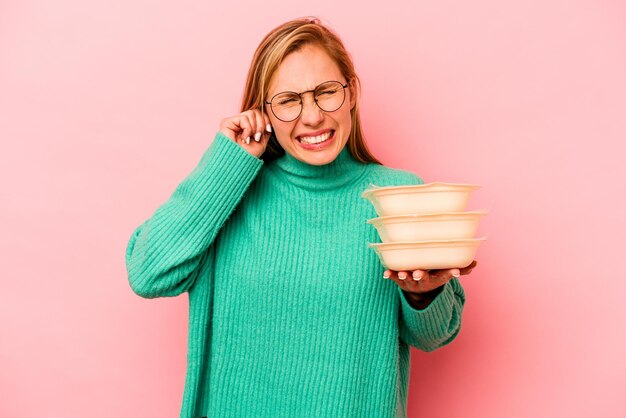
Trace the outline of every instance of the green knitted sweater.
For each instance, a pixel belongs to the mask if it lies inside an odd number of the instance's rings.
[[[410,363],[409,345],[428,352],[451,342],[459,332],[465,293],[457,279],[450,281],[425,310],[412,308],[398,285],[382,277],[384,268],[367,242],[380,242],[376,229],[365,221],[377,216],[370,202],[360,196],[370,183],[380,186],[423,183],[420,178],[411,172],[355,161],[346,146],[332,163],[322,166],[308,165],[288,155],[266,164],[219,132],[193,171],[180,183],[170,198],[133,232],[127,247],[126,258],[129,283],[134,292],[147,299],[189,293],[189,320],[187,370],[181,417],[405,417]]]

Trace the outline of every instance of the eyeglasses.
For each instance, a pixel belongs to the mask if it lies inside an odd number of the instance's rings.
[[[272,112],[276,118],[284,122],[290,122],[298,118],[302,112],[303,104],[302,96],[306,93],[312,92],[316,104],[323,112],[332,112],[337,110],[343,105],[345,98],[345,90],[348,86],[348,83],[344,84],[338,81],[328,81],[318,85],[314,90],[309,90],[299,93],[289,91],[279,93],[273,96],[270,101],[265,101],[265,103],[270,105]]]

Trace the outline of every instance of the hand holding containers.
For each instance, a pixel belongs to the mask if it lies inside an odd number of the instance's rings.
[[[464,212],[471,193],[481,186],[435,182],[421,185],[380,187],[373,185],[361,195],[372,203],[379,217],[367,221],[377,229],[383,243],[370,243],[369,247],[374,249],[385,267],[392,270],[399,271],[463,268],[471,263],[477,251],[478,245],[487,238],[472,238],[477,229],[480,218],[488,213],[484,211]]]

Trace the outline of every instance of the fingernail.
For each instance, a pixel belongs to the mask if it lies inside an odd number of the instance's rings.
[[[413,272],[413,280],[418,281],[422,279],[423,275],[422,273],[418,272]]]
[[[383,274],[383,278],[386,279],[388,279],[390,277],[390,273],[386,271]]]
[[[246,140],[246,144],[248,144],[249,146],[250,141],[250,137],[247,137]]]
[[[256,142],[259,142],[262,134],[261,132],[257,132],[256,134],[255,132],[254,138]]]
[[[405,280],[406,278],[406,273],[402,272],[400,273],[398,273],[398,278],[402,280]]]
[[[272,130],[271,125],[268,123],[266,126],[266,130],[267,132],[271,132]]]
[[[457,278],[460,277],[460,272],[459,270],[455,270],[452,272],[452,276]]]

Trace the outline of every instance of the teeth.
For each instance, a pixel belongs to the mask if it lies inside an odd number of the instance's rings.
[[[328,139],[333,131],[330,131],[326,133],[325,134],[314,137],[302,137],[300,138],[301,142],[311,144],[316,144],[324,141]]]

